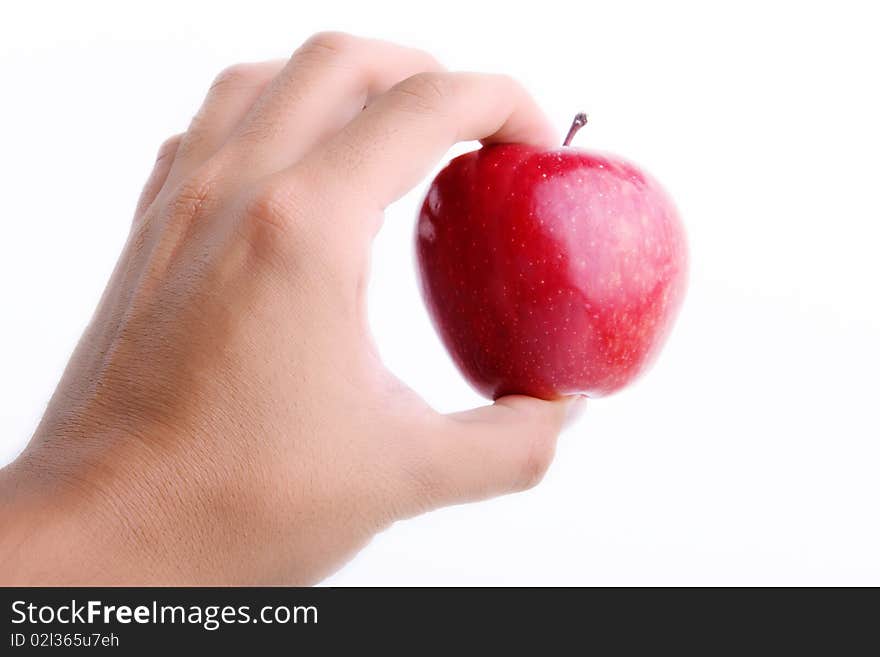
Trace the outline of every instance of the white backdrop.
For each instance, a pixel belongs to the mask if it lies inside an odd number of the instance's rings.
[[[23,448],[97,299],[123,242],[137,195],[162,139],[185,128],[214,75],[230,63],[285,56],[314,31],[335,28],[430,49],[451,68],[508,72],[524,81],[564,131],[576,109],[590,112],[591,121],[577,143],[620,153],[644,165],[667,186],[680,205],[692,249],[691,288],[680,322],[658,364],[638,385],[612,398],[593,402],[582,420],[562,437],[556,461],[541,487],[525,494],[439,512],[392,527],[327,584],[880,584],[880,422],[878,416],[880,237],[880,95],[877,75],[880,47],[867,2],[800,3],[608,2],[351,2],[248,2],[53,3],[16,3],[5,6],[0,24],[0,178],[3,225],[0,252],[0,464]],[[370,316],[377,341],[389,367],[442,411],[469,407],[480,401],[457,374],[430,326],[415,285],[410,232],[424,185],[391,208],[375,247]]]

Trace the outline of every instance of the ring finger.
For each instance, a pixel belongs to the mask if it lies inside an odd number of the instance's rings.
[[[229,67],[216,77],[202,105],[180,142],[165,184],[166,187],[173,186],[192,173],[218,151],[232,134],[274,77],[282,70],[285,64],[284,60],[239,64]]]

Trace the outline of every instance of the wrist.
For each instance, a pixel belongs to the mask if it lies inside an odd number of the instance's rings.
[[[74,431],[41,427],[28,449],[11,465],[0,471],[0,528],[0,585],[163,585],[251,581],[257,576],[246,568],[237,573],[229,570],[228,562],[248,564],[259,545],[249,542],[276,523],[269,485],[258,483],[243,461],[240,473],[204,467],[212,448],[206,433],[183,431],[192,440],[180,440],[165,429],[135,432],[106,427]]]
[[[72,497],[61,493],[57,483],[43,473],[32,473],[25,456],[0,471],[0,498],[4,499],[0,513],[0,524],[3,528],[0,538],[0,581],[3,585],[59,585],[86,584],[93,580],[95,574],[82,557],[84,553],[94,552],[96,534],[88,532],[89,523],[82,519],[78,505]]]
[[[95,473],[67,462],[58,463],[48,458],[44,445],[28,450],[16,461],[0,471],[0,498],[3,502],[0,514],[0,584],[33,586],[46,585],[110,585],[123,583],[131,567],[133,554],[130,528],[119,521],[120,512],[113,495],[96,480]]]

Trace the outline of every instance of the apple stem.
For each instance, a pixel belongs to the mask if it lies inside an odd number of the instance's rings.
[[[573,138],[580,128],[587,124],[588,118],[585,113],[581,112],[576,115],[564,141],[562,146],[569,146]]]

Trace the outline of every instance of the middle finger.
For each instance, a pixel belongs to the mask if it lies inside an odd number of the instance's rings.
[[[236,168],[252,179],[276,172],[293,164],[318,144],[339,131],[361,111],[371,98],[383,93],[402,80],[418,73],[442,70],[441,66],[427,53],[381,41],[364,39],[340,33],[324,33],[314,36],[296,51],[280,74],[275,78],[242,122],[224,149],[232,159]]]

